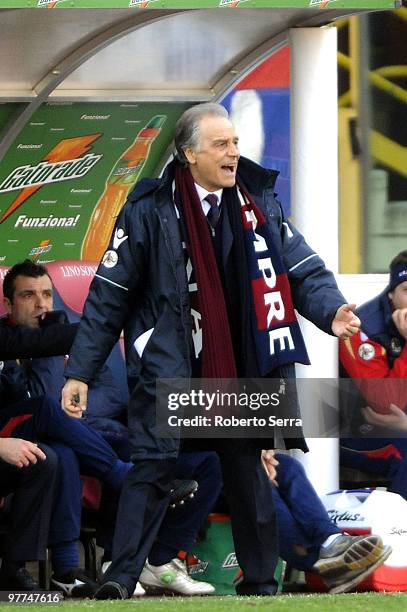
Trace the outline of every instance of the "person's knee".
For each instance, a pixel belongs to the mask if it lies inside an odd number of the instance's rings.
[[[176,465],[176,459],[167,458],[160,460],[142,460],[135,462],[129,470],[127,477],[130,483],[150,484],[154,484],[159,488],[166,487],[174,476]]]
[[[63,471],[72,470],[79,471],[79,461],[77,456],[74,450],[69,446],[61,442],[55,441],[53,440],[50,444],[53,450],[59,459],[59,463]]]
[[[46,459],[38,462],[42,470],[46,473],[50,480],[54,478],[57,473],[59,462],[58,456],[56,452],[50,447],[46,445],[42,444],[38,444],[39,448],[45,453]]]
[[[288,455],[281,453],[277,453],[276,458],[279,463],[277,470],[278,474],[278,478],[280,473],[284,476],[290,477],[295,474],[305,476],[305,470],[301,462],[294,458]]]

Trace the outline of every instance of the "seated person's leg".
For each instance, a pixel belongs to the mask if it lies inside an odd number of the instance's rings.
[[[121,460],[125,462],[129,462],[131,458],[131,447],[129,437],[128,428],[119,421],[106,417],[99,417],[91,416],[86,419],[88,425],[99,432],[110,446],[111,446]]]
[[[351,590],[368,575],[383,563],[391,551],[391,547],[384,547],[380,537],[374,535],[362,536],[341,535],[340,530],[333,524],[306,475],[302,465],[288,455],[276,454],[280,463],[277,468],[277,481],[280,487],[272,489],[276,502],[280,543],[280,554],[299,569],[315,572],[319,574],[331,592],[339,593]]]
[[[18,468],[0,460],[0,485],[3,493],[14,492],[11,503],[10,513],[11,527],[6,536],[3,559],[0,574],[0,588],[4,590],[37,590],[38,586],[25,569],[25,561],[34,560],[45,560],[51,512],[54,496],[54,486],[57,473],[58,459],[53,450],[45,445],[40,445],[46,456],[46,461],[39,460],[35,463],[23,468]]]
[[[97,477],[116,491],[121,491],[125,479],[133,463],[127,459],[130,446],[128,432],[126,437],[122,427],[120,431],[121,449],[127,461],[121,460],[111,446],[105,439],[101,433],[86,423],[86,418],[82,420],[69,417],[63,411],[58,404],[48,397],[39,398],[41,406],[35,413],[35,423],[39,434],[60,441],[74,450],[79,460],[81,474]],[[176,504],[193,494],[196,488],[196,483],[192,481],[182,483],[171,480],[165,488],[171,504]]]
[[[82,473],[97,477],[111,485],[116,490],[120,490],[131,465],[120,460],[109,445],[98,432],[87,426],[85,422],[67,416],[56,401],[48,397],[35,398],[7,407],[0,416],[4,431],[12,430],[10,434],[14,437],[25,437],[31,441],[46,440],[53,440],[64,444],[72,449],[77,455]]]
[[[330,519],[320,499],[306,475],[304,468],[299,461],[286,454],[281,453],[277,453],[276,457],[279,462],[277,470],[278,489],[277,493],[288,506],[296,522],[314,545],[320,546],[330,534],[340,533],[340,531],[333,523]]]
[[[59,459],[58,479],[55,502],[50,526],[49,545],[51,549],[51,554],[53,573],[51,580],[53,588],[60,590],[67,596],[80,597],[90,596],[95,591],[95,585],[84,573],[80,568],[80,562],[78,546],[81,522],[82,484],[79,469],[79,463],[76,455],[72,449],[58,442],[52,442],[51,444]]]
[[[279,542],[279,555],[293,567],[299,570],[306,571],[312,571],[312,567],[317,560],[319,556],[320,545],[312,540],[307,533],[295,519],[289,507],[284,501],[277,488],[273,488],[273,494],[277,515],[277,519]]]
[[[161,565],[176,557],[180,550],[191,551],[199,531],[219,496],[222,486],[222,477],[219,459],[215,452],[182,452],[178,458],[176,468],[176,476],[180,479],[193,479],[198,482],[199,487],[194,499],[184,508],[179,508],[173,512],[166,515],[161,528],[157,537],[157,543],[152,550],[149,556],[149,561],[154,565]]]

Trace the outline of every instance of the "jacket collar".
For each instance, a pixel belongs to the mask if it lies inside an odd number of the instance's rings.
[[[176,161],[172,160],[166,167],[164,171],[163,175],[159,183],[159,185],[155,194],[155,198],[157,206],[160,207],[168,203],[168,197],[172,198],[172,185],[175,178],[175,167]]]
[[[265,190],[274,189],[279,172],[271,169],[266,169],[249,159],[241,156],[238,166],[238,177],[240,177],[248,191],[255,196],[261,196]]]

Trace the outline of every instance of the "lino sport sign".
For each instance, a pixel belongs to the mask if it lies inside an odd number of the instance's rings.
[[[401,6],[401,0],[0,0],[0,8],[35,8],[48,10],[53,9],[86,8],[98,9],[119,8],[132,8],[140,10],[147,9],[216,9],[271,8],[281,9],[292,8],[305,8],[326,10],[333,9],[339,10],[346,9],[364,10],[393,9]]]

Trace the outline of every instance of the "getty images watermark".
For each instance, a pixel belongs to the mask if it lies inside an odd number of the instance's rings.
[[[307,438],[370,437],[388,437],[388,428],[382,426],[387,421],[394,423],[394,415],[388,404],[395,404],[405,410],[405,379],[367,379],[357,380],[332,378],[328,379],[305,378],[301,379],[264,378],[260,379],[163,379],[157,382],[156,431],[158,438],[259,438],[297,438],[303,435]],[[370,420],[375,419],[374,424],[363,421],[363,409],[366,405],[371,408]],[[403,427],[398,432],[393,423],[392,437],[406,437],[406,432]]]
[[[169,411],[181,411],[181,416],[174,414],[168,416],[168,425],[173,427],[258,427],[292,425],[302,426],[301,418],[282,418],[269,413],[266,419],[254,414],[261,409],[279,408],[281,400],[280,396],[286,390],[272,393],[262,392],[249,392],[245,391],[235,392],[217,390],[210,392],[203,389],[192,389],[188,392],[169,392],[167,405]],[[204,413],[185,417],[183,411],[186,407]],[[231,410],[238,411],[239,415],[231,414]],[[221,414],[215,414],[216,410]]]
[[[298,437],[301,433],[303,423],[298,406],[297,389],[294,381],[277,378],[275,379],[189,379],[163,379],[157,382],[157,424],[159,435],[163,437],[206,438],[237,437],[266,438],[274,437],[276,427],[287,437]]]

